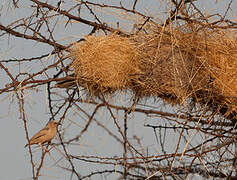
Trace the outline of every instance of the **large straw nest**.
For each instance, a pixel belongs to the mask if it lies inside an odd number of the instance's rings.
[[[132,42],[127,38],[112,34],[113,35],[95,37],[97,36],[90,36],[86,38],[84,42],[80,43],[76,43],[73,47],[71,53],[74,60],[72,66],[74,70],[76,77],[79,81],[79,84],[85,86],[91,91],[97,91],[116,90],[125,88],[130,81],[133,76],[140,73],[138,65],[139,64],[137,56],[138,56],[136,48]]]
[[[172,104],[182,104],[189,100],[207,106],[215,113],[219,113],[230,119],[237,119],[236,115],[237,109],[237,35],[233,32],[220,30],[218,31],[209,30],[201,31],[196,31],[188,26],[180,28],[173,28],[171,27],[163,28],[156,25],[150,25],[147,29],[129,37],[122,37],[114,34],[106,36],[100,37],[91,36],[87,37],[85,42],[81,43],[76,43],[73,47],[71,53],[74,60],[73,65],[74,70],[78,84],[87,88],[91,93],[109,90],[114,90],[128,89],[138,96],[143,97],[159,97]]]
[[[209,38],[207,43],[203,42],[202,41],[203,46],[207,46],[208,50],[208,56],[207,63],[208,61],[208,66],[207,68],[210,73],[213,80],[213,85],[215,88],[216,93],[220,94],[222,96],[226,97],[226,100],[236,102],[237,92],[237,35],[232,32],[228,31],[228,32],[219,31],[214,34]],[[201,51],[201,55],[207,54],[207,50],[206,52],[205,49],[201,49],[204,51]]]
[[[201,89],[205,88],[209,81],[210,77],[206,72],[204,64],[199,61],[196,56],[196,49],[191,49],[189,43],[193,43],[196,42],[196,38],[193,34],[189,33],[183,33],[175,29],[162,31],[158,28],[151,29],[148,35],[141,33],[134,37],[134,39],[137,43],[137,48],[140,56],[140,60],[139,60],[143,76],[140,76],[137,82],[137,86],[130,87],[135,91],[142,96],[156,96],[161,97],[174,104],[184,102],[187,98],[192,96],[195,92]]]
[[[237,102],[237,34],[229,31],[219,31],[195,32],[187,26],[181,29],[167,28],[163,29],[157,26],[147,29],[145,33],[140,33],[132,38],[136,41],[139,54],[141,70],[143,73],[136,82],[136,86],[130,87],[136,92],[142,96],[157,96],[162,98],[172,104],[181,104],[190,98],[195,102],[208,105],[212,111],[219,112],[229,118],[236,118]]]
[[[212,79],[213,91],[212,91],[215,95],[215,99],[218,103],[218,108],[223,111],[223,107],[226,109],[225,116],[234,116],[237,121],[237,113],[236,115],[237,109],[237,34],[233,32],[229,31],[222,31],[224,30],[213,33],[211,33],[207,40],[203,39],[200,43],[203,48],[200,51],[200,60],[203,62],[207,62],[206,69],[207,69],[206,73],[209,73]]]

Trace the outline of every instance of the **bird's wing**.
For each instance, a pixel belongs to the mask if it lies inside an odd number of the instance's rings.
[[[41,137],[46,135],[47,134],[48,134],[49,129],[50,128],[46,127],[44,128],[37,133],[32,137],[30,141],[33,141]]]

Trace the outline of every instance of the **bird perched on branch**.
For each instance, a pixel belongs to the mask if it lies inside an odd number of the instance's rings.
[[[54,120],[52,121],[50,121],[43,129],[38,132],[30,139],[29,143],[25,145],[26,148],[29,144],[33,145],[31,144],[37,144],[41,147],[43,146],[41,145],[47,142],[50,142],[55,136],[57,132],[57,126],[61,124],[60,123]]]
[[[58,81],[54,87],[57,88],[71,88],[77,85],[76,80],[75,74],[70,74],[72,75],[69,75],[64,78],[61,79],[63,80]]]

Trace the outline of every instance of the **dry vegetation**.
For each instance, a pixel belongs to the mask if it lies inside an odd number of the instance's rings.
[[[236,122],[237,94],[237,34],[229,30],[202,30],[194,29],[192,24],[188,24],[178,28],[163,28],[156,24],[149,24],[147,29],[145,26],[142,31],[128,37],[124,37],[114,34],[103,36],[88,36],[85,41],[74,44],[71,53],[73,61],[72,67],[75,75],[75,85],[82,86],[93,95],[99,95],[102,93],[112,93],[117,90],[132,90],[133,94],[141,98],[148,97],[161,98],[173,105],[181,105],[191,99],[192,102],[208,106],[213,113],[218,113],[231,120]]]
[[[33,179],[40,179],[48,155],[57,168],[66,173],[70,172],[70,179],[108,178],[123,179],[193,179],[198,178],[209,179],[233,179],[237,178],[236,165],[237,79],[237,27],[232,6],[236,7],[236,2],[229,0],[224,2],[225,6],[223,13],[204,13],[204,9],[199,6],[203,1],[181,0],[159,1],[166,9],[166,19],[149,15],[139,8],[139,3],[146,4],[144,0],[134,0],[131,7],[123,1],[119,4],[99,3],[79,1],[69,6],[66,2],[62,2],[63,6],[49,2],[45,3],[37,0],[31,0],[32,15],[8,24],[0,25],[1,38],[9,35],[42,43],[54,48],[47,54],[41,54],[37,57],[0,60],[0,66],[5,74],[4,78],[11,78],[11,83],[7,82],[0,90],[2,97],[14,92],[17,99],[26,137],[29,141],[28,127],[31,122],[27,118],[26,93],[34,89],[38,93],[44,92],[42,85],[47,85],[47,100],[49,119],[58,119],[63,125],[58,132],[58,143],[45,146],[49,151],[43,151],[39,157],[29,148]],[[83,24],[93,29],[86,34],[80,34],[81,39],[75,38],[68,44],[54,39],[63,39],[64,37],[56,37],[55,29],[57,22],[66,22],[60,28],[68,33],[68,25],[72,29],[76,29],[78,24]],[[125,31],[117,18],[119,14],[129,22],[134,19],[133,28]],[[94,140],[95,146],[83,146],[82,142],[89,141],[89,134],[95,134]],[[21,10],[23,6],[13,1],[9,7]],[[21,71],[23,65],[37,67],[31,71]],[[119,13],[110,15],[113,23],[103,19],[112,11]],[[100,152],[93,151],[108,141],[108,145]],[[104,134],[99,142],[95,141],[101,130]],[[19,71],[13,71],[11,67],[18,67]],[[150,134],[141,134],[148,129]],[[215,1],[213,6],[223,2]],[[85,170],[80,167],[90,166]],[[69,136],[73,131],[73,137]],[[94,21],[89,20],[92,16]],[[89,169],[96,166],[93,170]],[[113,152],[109,151],[114,148]]]
[[[80,45],[80,43],[75,44],[72,49],[72,56],[74,60],[72,66],[77,79],[81,79],[88,83],[84,85],[90,90],[93,91],[107,89],[117,90],[125,88],[131,80],[131,76],[139,73],[138,51],[137,52],[134,44],[129,39],[112,34],[112,35],[104,37],[87,37],[84,42]]]

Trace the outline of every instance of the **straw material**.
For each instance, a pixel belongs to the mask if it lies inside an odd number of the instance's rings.
[[[141,72],[138,67],[138,63],[137,53],[136,49],[134,45],[129,39],[113,34],[105,37],[99,37],[91,36],[87,37],[85,42],[75,44],[71,52],[74,60],[73,65],[74,71],[77,79],[81,79],[88,82],[88,86],[90,90],[94,90],[114,89],[116,90],[125,88],[133,76]]]
[[[130,90],[135,94],[141,97],[159,97],[171,104],[183,104],[186,100],[190,99],[194,102],[209,106],[212,111],[217,111],[228,118],[236,118],[237,106],[237,33],[224,30],[214,31],[208,30],[198,32],[187,26],[180,28],[163,28],[156,25],[149,25],[148,29],[130,37],[121,37],[114,34],[102,37],[88,36],[85,42],[75,44],[71,52],[74,61],[72,66],[74,70],[78,84],[86,88],[93,94],[99,94],[99,92],[111,89],[114,91],[119,90]]]
[[[233,119],[237,118],[236,114],[237,106],[237,34],[233,32],[220,30],[219,31],[195,32],[191,31],[187,25],[184,30],[168,28],[164,29],[155,26],[147,31],[149,34],[141,33],[132,38],[137,42],[137,47],[140,57],[141,70],[143,73],[136,82],[136,86],[130,87],[136,92],[144,96],[151,96],[160,97],[169,103],[174,104],[182,104],[191,98],[194,102],[208,105],[212,111],[219,112],[226,117]]]
[[[137,49],[139,53],[140,57],[139,61],[142,67],[143,77],[140,77],[138,81],[138,88],[131,87],[136,91],[140,91],[139,93],[142,95],[149,96],[149,95],[162,97],[168,99],[170,103],[172,99],[174,104],[184,102],[187,98],[192,96],[195,92],[205,88],[209,81],[210,77],[206,72],[204,64],[197,59],[196,54],[197,54],[196,49],[192,49],[188,43],[193,43],[196,41],[195,37],[191,34],[186,34],[179,31],[172,31],[174,32],[167,31],[161,32],[155,30],[149,33],[149,35],[140,34],[133,38],[137,43]]]

